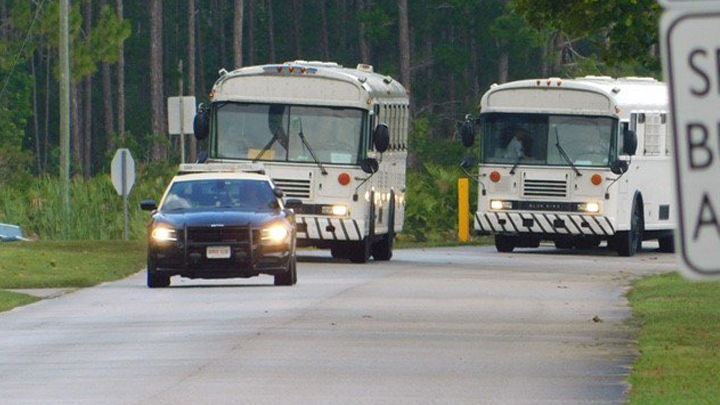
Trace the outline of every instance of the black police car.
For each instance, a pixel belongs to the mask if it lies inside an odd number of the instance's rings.
[[[252,277],[261,274],[274,275],[274,285],[293,285],[297,282],[296,259],[296,226],[293,212],[284,209],[281,190],[274,188],[270,179],[266,175],[247,173],[203,173],[177,175],[168,187],[159,206],[154,200],[141,202],[142,210],[154,211],[148,228],[149,238],[147,266],[147,284],[149,288],[169,287],[171,276],[178,275],[189,278],[217,278]]]

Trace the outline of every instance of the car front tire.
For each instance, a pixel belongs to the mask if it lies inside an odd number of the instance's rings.
[[[157,272],[157,267],[153,259],[148,256],[147,267],[147,286],[150,288],[164,288],[170,286],[170,276],[161,274]]]
[[[294,254],[289,260],[288,267],[288,271],[284,273],[280,274],[274,276],[274,286],[291,286],[297,284],[297,259]]]

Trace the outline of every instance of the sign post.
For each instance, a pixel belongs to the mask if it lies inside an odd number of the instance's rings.
[[[668,82],[674,150],[674,170],[676,182],[676,211],[678,218],[676,241],[683,272],[686,276],[693,279],[720,278],[720,68],[720,0],[665,0],[663,4],[667,7],[662,19],[661,26],[664,73]]]
[[[181,163],[185,163],[185,134],[189,134],[193,133],[193,120],[196,113],[196,101],[195,97],[188,96],[184,97],[168,97],[168,132],[172,135],[180,135],[181,143]]]
[[[135,182],[135,163],[130,151],[127,149],[118,149],[115,154],[111,164],[111,174],[112,182],[117,193],[123,197],[124,211],[124,239],[129,241],[129,220],[128,197]]]

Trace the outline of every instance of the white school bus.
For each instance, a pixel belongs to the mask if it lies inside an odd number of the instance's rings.
[[[481,138],[478,173],[479,197],[473,226],[478,234],[494,234],[497,251],[509,252],[518,247],[538,247],[541,240],[553,241],[558,249],[587,248],[598,246],[604,239],[622,256],[632,256],[641,248],[643,239],[659,239],[661,251],[673,251],[674,215],[670,150],[671,141],[667,123],[668,96],[666,86],[651,78],[614,78],[590,76],[581,79],[565,80],[556,78],[518,81],[492,87],[482,98],[479,118],[468,118],[463,126],[462,137],[465,146],[472,146],[478,129]],[[467,158],[462,166],[467,169],[475,165]]]
[[[354,69],[327,62],[295,61],[279,64],[245,67],[231,72],[221,71],[221,76],[213,86],[210,106],[202,106],[195,120],[195,134],[200,139],[209,138],[207,159],[202,163],[215,164],[244,164],[261,165],[262,169],[285,194],[286,205],[295,210],[298,227],[298,244],[330,249],[333,256],[361,263],[366,262],[371,256],[378,260],[391,260],[394,236],[402,230],[404,222],[405,184],[408,136],[409,102],[407,90],[393,78],[374,73],[371,65],[359,65]]]

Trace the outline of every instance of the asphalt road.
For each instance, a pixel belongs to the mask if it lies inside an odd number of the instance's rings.
[[[356,265],[331,260],[327,252],[305,252],[299,267],[299,284],[293,287],[273,287],[271,277],[213,281],[174,279],[170,289],[150,290],[144,286],[144,273],[0,314],[0,404],[214,404],[482,404],[527,403],[578,404],[623,403],[627,389],[625,380],[634,357],[632,327],[626,322],[631,313],[624,295],[632,277],[673,270],[674,256],[646,251],[633,258],[620,258],[603,250],[577,254],[560,254],[550,247],[500,255],[488,246],[396,251],[393,261]]]

